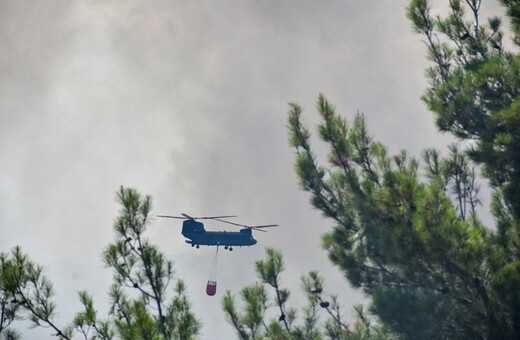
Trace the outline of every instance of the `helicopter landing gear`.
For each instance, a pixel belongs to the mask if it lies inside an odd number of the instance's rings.
[[[231,247],[229,247],[229,251],[233,251],[233,248]]]
[[[201,247],[198,245],[196,245],[196,248],[199,249]]]
[[[228,246],[225,246],[224,249],[227,250],[228,248]]]

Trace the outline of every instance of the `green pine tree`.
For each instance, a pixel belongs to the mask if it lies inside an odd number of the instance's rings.
[[[121,188],[116,197],[123,207],[114,225],[117,240],[106,248],[102,255],[106,265],[114,270],[114,282],[110,290],[111,306],[109,315],[102,319],[98,316],[92,297],[85,290],[78,293],[84,310],[77,313],[70,324],[63,327],[55,322],[56,315],[55,306],[53,301],[54,291],[52,283],[43,273],[43,267],[35,263],[16,246],[10,253],[0,253],[0,339],[20,339],[19,333],[11,327],[16,318],[29,320],[35,325],[49,328],[61,339],[71,339],[78,334],[85,339],[176,339],[193,339],[200,331],[201,323],[193,314],[183,281],[178,279],[174,287],[170,286],[174,279],[172,262],[166,259],[163,253],[143,236],[147,228],[152,201],[150,196],[143,197],[135,189]]]
[[[256,271],[260,282],[243,288],[240,293],[243,307],[239,310],[233,294],[228,290],[222,301],[223,309],[228,321],[235,329],[239,339],[246,340],[260,339],[315,340],[327,339],[348,340],[390,340],[395,338],[387,330],[379,325],[374,325],[370,318],[361,306],[354,307],[357,317],[354,326],[350,327],[344,322],[341,308],[336,295],[328,295],[324,290],[324,279],[315,272],[311,272],[306,276],[302,277],[302,286],[307,298],[307,305],[301,309],[303,317],[298,319],[298,309],[287,307],[291,291],[281,286],[284,263],[282,253],[271,248],[266,248],[266,260],[260,260],[256,262]],[[326,316],[325,323],[320,323],[320,314]],[[273,292],[271,297],[268,288]]]
[[[430,84],[423,99],[435,116],[440,130],[450,132],[465,144],[450,146],[445,159],[438,150],[426,149],[423,155],[424,173],[416,159],[409,157],[405,150],[391,157],[383,145],[369,135],[363,116],[358,113],[351,124],[337,114],[334,107],[321,94],[317,105],[322,121],[318,128],[320,138],[329,145],[328,167],[319,166],[310,146],[310,132],[302,123],[300,105],[291,104],[288,125],[291,143],[297,150],[296,170],[303,189],[311,193],[312,204],[335,222],[334,230],[323,237],[323,242],[331,260],[342,269],[351,284],[362,289],[371,299],[371,309],[383,323],[405,339],[520,339],[520,264],[519,260],[520,194],[520,55],[505,50],[502,43],[501,20],[493,16],[485,26],[480,21],[480,0],[449,1],[450,15],[444,18],[430,16],[428,0],[412,0],[408,8],[408,16],[416,31],[424,35],[433,66],[426,71]],[[492,208],[497,223],[496,230],[482,225],[474,210],[479,201],[474,166],[481,166],[483,175],[494,190]],[[520,2],[501,0],[507,8],[516,46],[520,46]]]

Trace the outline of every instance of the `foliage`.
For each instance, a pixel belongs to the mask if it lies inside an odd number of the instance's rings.
[[[434,114],[439,130],[449,132],[469,145],[466,153],[475,164],[482,165],[482,173],[494,190],[492,205],[492,212],[497,221],[496,230],[488,244],[490,251],[487,257],[490,287],[494,293],[492,310],[488,312],[490,324],[497,323],[502,327],[491,326],[490,334],[495,337],[520,337],[520,300],[516,287],[520,284],[519,275],[520,187],[520,55],[506,50],[503,45],[502,20],[497,17],[490,17],[485,25],[481,24],[480,15],[481,0],[466,1],[466,7],[462,6],[461,1],[450,0],[451,14],[446,18],[434,18],[430,15],[427,0],[410,2],[408,14],[416,30],[426,36],[435,36],[436,39],[428,39],[427,46],[434,65],[426,72],[431,84],[422,98]],[[514,48],[520,47],[520,2],[513,0],[499,0],[506,8],[507,16],[511,24]],[[465,20],[465,9],[469,10],[473,23]]]
[[[361,340],[377,339],[379,340],[394,338],[380,326],[374,326],[362,307],[355,308],[358,319],[352,328],[344,323],[337,296],[330,296],[330,302],[326,300],[323,278],[319,276],[317,272],[310,272],[307,277],[302,277],[302,284],[307,297],[307,305],[302,308],[303,316],[303,325],[297,325],[297,310],[293,308],[288,309],[287,304],[290,294],[289,290],[280,287],[280,281],[284,266],[282,254],[274,249],[266,248],[267,259],[256,262],[256,272],[261,282],[243,288],[240,294],[244,305],[242,311],[238,310],[234,296],[228,290],[222,301],[224,311],[229,322],[235,329],[240,339],[311,339],[316,340],[325,338],[334,339]],[[319,325],[319,314],[320,310],[326,311],[328,318],[323,325]],[[270,303],[270,296],[265,286],[271,287],[274,292],[274,302]],[[278,316],[268,321],[268,315]]]
[[[472,209],[476,203],[473,170],[467,166],[467,159],[452,145],[449,158],[443,159],[436,150],[425,150],[426,182],[419,181],[418,162],[403,151],[394,157],[388,156],[385,146],[372,140],[367,131],[363,116],[358,113],[350,129],[346,120],[338,116],[324,97],[320,96],[318,106],[323,121],[319,127],[320,137],[330,145],[329,168],[319,167],[309,145],[310,134],[301,124],[301,108],[293,103],[289,119],[291,140],[297,151],[297,169],[303,188],[312,192],[312,204],[337,223],[334,231],[324,236],[324,244],[332,261],[342,269],[353,286],[362,288],[372,299],[372,310],[386,324],[405,338],[436,338],[441,334],[448,338],[478,338],[497,322],[496,303],[490,296],[489,254],[492,250],[493,236],[478,220]],[[458,206],[449,200],[450,187]]]
[[[13,330],[8,329],[11,323],[15,320],[17,313],[20,309],[20,305],[16,299],[12,296],[13,289],[14,277],[16,269],[14,259],[10,257],[10,254],[0,253],[0,328],[0,334],[3,339],[17,339],[18,337],[17,333]]]
[[[485,27],[479,21],[480,0],[449,0],[450,13],[447,18],[431,17],[428,0],[412,0],[408,8],[408,16],[415,30],[423,35],[434,65],[426,71],[430,86],[423,98],[435,116],[439,130],[450,132],[465,143],[449,146],[449,156],[443,158],[438,150],[428,149],[423,153],[424,175],[420,174],[419,162],[404,151],[391,157],[384,146],[369,136],[363,115],[357,114],[351,126],[335,112],[335,108],[321,94],[317,105],[322,121],[318,127],[319,137],[329,145],[328,168],[320,167],[310,147],[310,132],[302,123],[300,105],[291,104],[288,126],[291,144],[297,151],[296,169],[303,189],[310,192],[312,204],[335,222],[334,230],[323,237],[323,243],[332,261],[341,268],[352,285],[362,288],[371,298],[371,309],[382,322],[405,339],[505,339],[520,338],[520,264],[519,260],[520,196],[520,57],[503,49],[500,17],[491,17]],[[483,226],[475,214],[475,208],[479,203],[476,176],[471,163],[482,166],[482,172],[494,190],[492,210],[497,222],[496,232]],[[515,45],[519,46],[520,2],[512,0],[500,0],[508,9],[508,15],[512,22]],[[470,9],[473,23],[466,20],[465,7]]]
[[[425,36],[430,58],[434,64],[426,72],[431,85],[422,98],[434,114],[440,131],[446,131],[463,140],[472,141],[468,153],[473,161],[483,165],[484,175],[501,195],[508,208],[508,213],[513,214],[518,221],[520,217],[520,164],[520,55],[506,51],[503,45],[502,20],[498,17],[490,17],[486,26],[480,23],[480,11],[481,0],[466,0],[467,6],[463,6],[460,0],[450,0],[451,14],[445,18],[430,16],[429,3],[425,0],[412,0],[408,9],[408,16],[412,22],[414,29]],[[513,42],[520,48],[519,28],[520,18],[520,2],[513,0],[501,0],[508,10],[508,16],[512,24],[514,37]],[[465,8],[469,8],[473,22],[466,21]]]
[[[24,318],[30,320],[34,326],[50,327],[58,337],[65,339],[70,339],[72,335],[72,330],[68,328],[62,330],[54,321],[56,315],[55,310],[55,305],[52,300],[54,293],[53,285],[43,273],[43,268],[31,261],[27,255],[22,253],[20,247],[16,247],[9,253],[4,253],[0,254],[1,266],[0,285],[2,300],[0,320],[0,336],[6,339],[15,339],[19,338],[19,334],[15,331],[7,328],[15,319]]]
[[[116,242],[108,246],[103,253],[104,262],[114,270],[114,282],[110,290],[111,306],[110,313],[106,319],[99,319],[92,297],[85,290],[78,293],[84,310],[76,314],[70,325],[62,328],[55,324],[55,304],[51,301],[54,294],[52,283],[43,275],[43,268],[35,264],[17,247],[7,254],[0,253],[0,339],[17,339],[20,335],[9,327],[15,319],[29,319],[37,326],[51,327],[61,339],[71,339],[75,333],[86,339],[191,339],[199,332],[201,325],[191,311],[191,305],[185,293],[186,288],[182,280],[178,280],[173,290],[173,294],[169,294],[170,284],[174,278],[172,262],[165,259],[164,255],[143,236],[147,226],[148,216],[151,209],[151,196],[142,197],[136,190],[121,187],[116,197],[123,207],[114,225],[117,237]]]
[[[151,244],[142,236],[146,228],[148,216],[151,209],[151,196],[141,197],[139,193],[133,189],[121,189],[117,197],[124,207],[114,225],[118,240],[106,248],[103,254],[105,263],[114,270],[114,282],[110,294],[113,303],[111,311],[116,318],[116,327],[122,338],[135,339],[140,337],[153,339],[158,338],[171,338],[188,339],[199,330],[200,324],[190,311],[190,305],[186,296],[184,283],[180,280],[177,282],[175,296],[167,303],[167,289],[173,277],[173,263],[165,259],[157,247]],[[140,297],[132,299],[123,291],[124,287],[138,291]]]

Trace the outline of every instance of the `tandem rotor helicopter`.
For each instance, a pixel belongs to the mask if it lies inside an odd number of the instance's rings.
[[[238,247],[255,245],[257,242],[252,235],[252,230],[256,230],[266,232],[263,228],[277,227],[277,224],[267,225],[249,226],[228,221],[223,219],[237,217],[235,216],[223,216],[201,217],[193,217],[183,213],[182,216],[158,215],[156,217],[175,219],[183,219],[183,225],[181,234],[188,239],[185,242],[189,244],[193,247],[199,248],[200,245],[213,246],[222,246],[226,249],[232,251],[234,246],[238,246]],[[197,220],[204,220],[202,219],[210,220],[209,219],[236,226],[243,228],[237,232],[227,231],[205,231],[203,223],[196,221]]]

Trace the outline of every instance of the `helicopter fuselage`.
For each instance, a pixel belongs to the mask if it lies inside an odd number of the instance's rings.
[[[239,246],[251,246],[256,244],[257,242],[253,237],[251,228],[244,228],[237,232],[219,231],[206,231],[203,224],[194,220],[186,220],[183,222],[182,235],[188,239],[185,241],[193,246],[207,245],[208,246],[222,246],[226,247]]]

